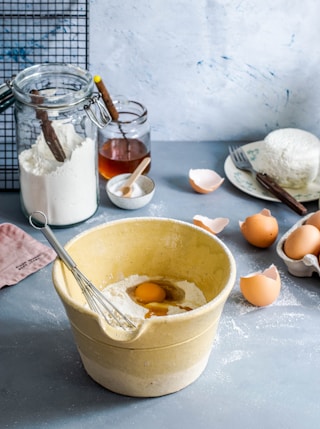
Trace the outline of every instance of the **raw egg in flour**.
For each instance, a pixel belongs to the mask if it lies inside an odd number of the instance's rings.
[[[243,295],[247,301],[256,306],[265,306],[269,305],[275,301],[279,295],[281,287],[281,282],[280,278],[279,273],[276,267],[272,264],[271,266],[262,272],[256,272],[244,277],[240,277],[240,288]]]
[[[196,192],[206,194],[212,192],[218,188],[225,180],[217,173],[213,170],[207,169],[189,169],[189,182],[191,186]]]
[[[169,279],[162,278],[155,281],[152,280],[141,283],[132,288],[128,289],[129,296],[133,298],[135,302],[147,309],[149,311],[145,314],[145,318],[148,318],[152,316],[163,316],[168,314],[169,309],[174,307],[183,311],[189,311],[193,309],[184,303],[185,297],[185,291]]]
[[[246,218],[244,222],[240,221],[239,222],[240,229],[245,239],[251,244],[257,247],[262,248],[266,248],[270,246],[274,243],[277,238],[279,230],[278,225],[276,218],[272,216],[270,210],[264,209],[259,213],[255,214]]]
[[[166,297],[166,293],[165,289],[156,283],[152,282],[146,282],[138,285],[135,289],[134,293],[136,300],[144,304],[147,304],[153,302],[162,302],[164,301]]]

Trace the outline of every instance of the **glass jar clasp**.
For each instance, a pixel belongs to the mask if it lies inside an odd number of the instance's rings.
[[[0,113],[1,113],[7,109],[8,107],[14,103],[14,96],[12,90],[12,83],[15,76],[12,76],[11,80],[7,80],[7,81],[0,85]]]
[[[86,113],[89,118],[98,128],[103,129],[112,119],[110,114],[103,102],[100,101],[101,95],[98,93],[92,96],[89,100],[88,104],[84,104],[84,109]]]

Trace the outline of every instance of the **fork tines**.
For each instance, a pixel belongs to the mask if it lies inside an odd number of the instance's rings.
[[[236,161],[240,162],[243,161],[249,162],[249,160],[245,152],[241,146],[231,146],[233,145],[229,146],[229,151],[230,157]]]

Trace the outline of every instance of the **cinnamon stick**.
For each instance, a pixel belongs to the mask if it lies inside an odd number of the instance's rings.
[[[54,129],[52,126],[51,122],[48,118],[47,112],[45,110],[37,109],[36,112],[36,116],[39,120],[41,124],[42,131],[46,142],[53,155],[57,161],[62,162],[66,159],[65,153],[61,145]],[[33,97],[33,101],[37,104],[40,104],[42,101],[42,97]],[[32,90],[31,93],[38,96],[40,92],[36,90]]]

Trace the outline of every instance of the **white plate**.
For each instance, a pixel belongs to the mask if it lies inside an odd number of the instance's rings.
[[[258,184],[251,173],[237,169],[234,165],[229,155],[225,161],[224,168],[225,174],[232,184],[242,191],[254,197],[270,201],[280,201]],[[286,188],[286,191],[290,193],[294,198],[300,202],[305,202],[317,200],[320,198],[320,177],[318,176],[316,180],[305,187],[298,189]],[[255,169],[260,170],[259,159],[259,153],[263,142],[259,141],[258,142],[250,143],[242,146]]]

